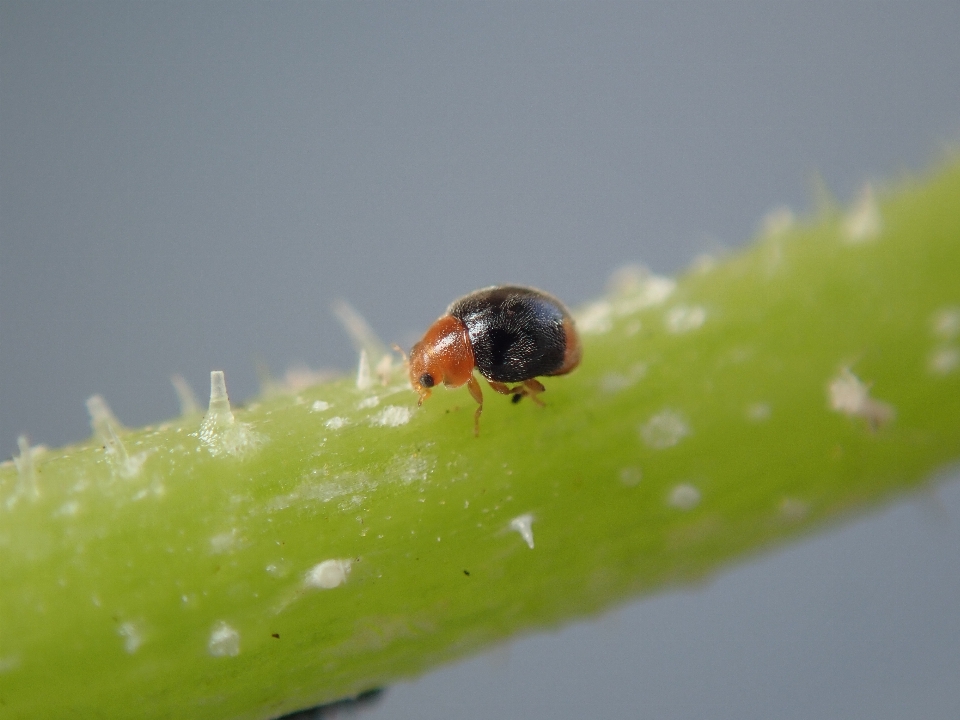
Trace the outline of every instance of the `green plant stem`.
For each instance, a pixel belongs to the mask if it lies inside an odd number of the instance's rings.
[[[582,367],[570,376],[546,380],[545,409],[488,393],[479,438],[472,437],[472,402],[465,390],[436,392],[421,408],[398,372],[390,385],[358,389],[353,378],[261,399],[234,412],[218,394],[207,413],[140,430],[123,430],[103,405],[90,404],[96,432],[92,441],[55,451],[25,451],[0,472],[0,717],[266,718],[393,682],[519,633],[550,626],[715,572],[730,563],[915,487],[960,454],[960,166],[956,163],[924,182],[905,182],[875,208],[869,197],[846,214],[827,210],[808,225],[775,224],[749,249],[671,282],[637,275],[579,314],[585,351]]]

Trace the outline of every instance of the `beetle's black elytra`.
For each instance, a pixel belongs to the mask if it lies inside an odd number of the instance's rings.
[[[552,374],[563,366],[566,347],[565,319],[569,317],[557,300],[541,292],[522,287],[502,286],[477,291],[453,303],[447,313],[461,320],[466,326],[478,371],[486,378],[501,382],[520,382],[530,378]]]
[[[411,350],[409,372],[411,384],[420,395],[420,402],[430,394],[430,388],[442,381],[449,388],[466,384],[478,407],[475,416],[475,433],[479,428],[479,417],[482,410],[482,392],[472,372],[476,368],[496,392],[513,396],[513,403],[528,395],[538,404],[542,404],[537,395],[545,390],[535,377],[567,374],[579,364],[582,350],[572,317],[560,301],[548,294],[532,288],[517,286],[495,286],[476,291],[452,303],[444,316],[438,319]],[[512,389],[504,383],[523,383]]]

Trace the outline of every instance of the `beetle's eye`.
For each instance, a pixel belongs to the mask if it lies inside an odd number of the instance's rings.
[[[424,374],[418,379],[421,385],[426,388],[430,388],[434,386],[434,381],[433,377],[429,374]]]

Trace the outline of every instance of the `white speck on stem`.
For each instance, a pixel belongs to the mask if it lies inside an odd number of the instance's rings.
[[[219,621],[214,626],[211,632],[207,645],[209,654],[215,657],[232,657],[237,656],[240,652],[240,632],[224,621]]]
[[[844,218],[843,223],[843,236],[846,243],[853,245],[863,244],[876,238],[880,235],[882,228],[882,221],[878,205],[874,196],[873,188],[870,183],[866,183],[862,189],[857,199]]]
[[[349,423],[345,418],[338,416],[334,416],[325,422],[325,427],[326,427],[332,430],[337,430],[343,427]]]
[[[617,317],[633,314],[647,308],[661,304],[672,294],[676,286],[676,282],[670,278],[653,274],[649,269],[641,265],[628,265],[613,273],[608,284],[614,297],[613,312]]]
[[[212,553],[217,554],[228,552],[233,549],[238,539],[239,531],[235,528],[227,532],[221,533],[210,538],[210,549]]]
[[[934,313],[931,319],[931,331],[935,337],[948,342],[960,335],[960,307],[954,306],[947,306],[939,309]],[[960,348],[949,345],[943,345],[931,351],[928,361],[928,370],[935,375],[944,376],[951,373],[960,366]]]
[[[325,401],[321,400],[316,400],[311,406],[311,412],[321,412],[329,409],[333,406],[331,404]]]
[[[406,485],[416,481],[425,481],[432,470],[434,459],[429,457],[419,456],[406,457],[402,455],[398,455],[393,460],[388,470],[388,477],[396,473],[396,477],[404,484]]]
[[[69,500],[59,507],[53,514],[56,517],[72,517],[78,515],[80,508],[80,503],[76,500]]]
[[[623,296],[636,294],[642,291],[646,282],[652,274],[649,268],[641,264],[627,264],[613,271],[608,279],[607,286],[610,293],[615,296]]]
[[[396,427],[408,423],[412,416],[412,412],[410,408],[399,406],[391,406],[386,407],[371,420],[373,425],[387,427]]]
[[[859,417],[865,419],[873,430],[892,420],[895,414],[894,408],[889,404],[871,397],[870,392],[870,385],[864,383],[854,374],[848,368],[844,367],[837,376],[828,383],[828,393],[829,405],[832,410],[851,417]]]
[[[0,657],[0,674],[10,672],[20,667],[21,662],[19,656],[13,655]]]
[[[609,284],[612,299],[594,302],[581,309],[575,316],[577,327],[583,334],[602,334],[610,331],[613,326],[613,318],[627,316],[662,303],[671,295],[677,283],[670,278],[654,275],[644,266],[630,265],[616,271],[612,276]],[[635,322],[629,325],[627,329],[628,334],[635,334],[639,329],[639,325]]]
[[[533,514],[527,513],[512,519],[509,524],[510,529],[519,533],[530,549],[534,549],[534,538],[532,528],[532,523],[534,520]]]
[[[769,419],[771,412],[771,407],[768,403],[762,402],[756,402],[747,406],[745,410],[745,415],[747,419],[753,422],[763,422]]]
[[[619,392],[630,387],[645,376],[647,371],[647,367],[645,363],[636,363],[625,373],[619,373],[611,372],[602,376],[599,385],[602,392],[611,394]]]
[[[575,319],[577,328],[581,333],[588,334],[602,334],[608,332],[612,327],[612,307],[610,303],[605,301],[598,301],[588,305],[576,315]]]
[[[933,315],[931,319],[931,329],[934,335],[945,340],[950,340],[960,335],[960,307],[949,306],[938,309]]]
[[[124,648],[128,654],[134,654],[141,646],[143,642],[142,636],[136,625],[131,622],[124,622],[118,629],[118,633],[124,640]]]
[[[351,561],[347,559],[329,559],[319,563],[308,570],[304,577],[304,586],[322,589],[333,589],[345,583],[351,570]]]
[[[869,397],[869,388],[864,384],[847,368],[843,368],[838,376],[831,381],[828,386],[830,405],[831,409],[849,415],[855,415],[861,413],[863,408]]]
[[[684,417],[679,413],[671,409],[666,409],[652,417],[644,424],[640,426],[640,434],[645,443],[653,449],[665,449],[675,446],[685,437],[689,435],[691,431]]]
[[[945,347],[934,350],[931,354],[928,363],[929,369],[933,374],[942,376],[950,373],[960,366],[960,349],[953,347]]]
[[[668,498],[668,504],[675,508],[686,511],[695,508],[699,503],[701,499],[701,494],[699,490],[691,484],[683,483],[673,487]]]
[[[704,308],[700,306],[677,306],[670,309],[666,314],[664,319],[665,325],[668,331],[674,334],[682,334],[697,329],[702,326],[706,318],[706,312]]]
[[[289,566],[287,562],[281,558],[281,559],[276,562],[270,563],[265,567],[265,571],[274,578],[283,578],[289,573]]]
[[[785,520],[793,522],[799,521],[805,518],[809,511],[809,504],[801,500],[794,498],[786,497],[781,500],[778,508],[781,517]]]
[[[375,396],[372,396],[360,401],[357,406],[358,409],[366,409],[376,407],[380,401],[379,397]]]

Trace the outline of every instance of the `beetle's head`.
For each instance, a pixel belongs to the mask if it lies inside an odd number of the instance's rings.
[[[442,360],[424,340],[415,344],[411,350],[409,360],[409,376],[412,388],[420,395],[418,405],[431,394],[431,389],[441,381],[443,376],[440,360]]]
[[[468,381],[474,369],[474,358],[465,325],[460,321],[449,314],[437,320],[427,331],[422,339],[411,350],[409,361],[409,376],[412,387],[420,394],[420,403],[431,394],[431,388],[442,383],[449,387],[459,387]]]

